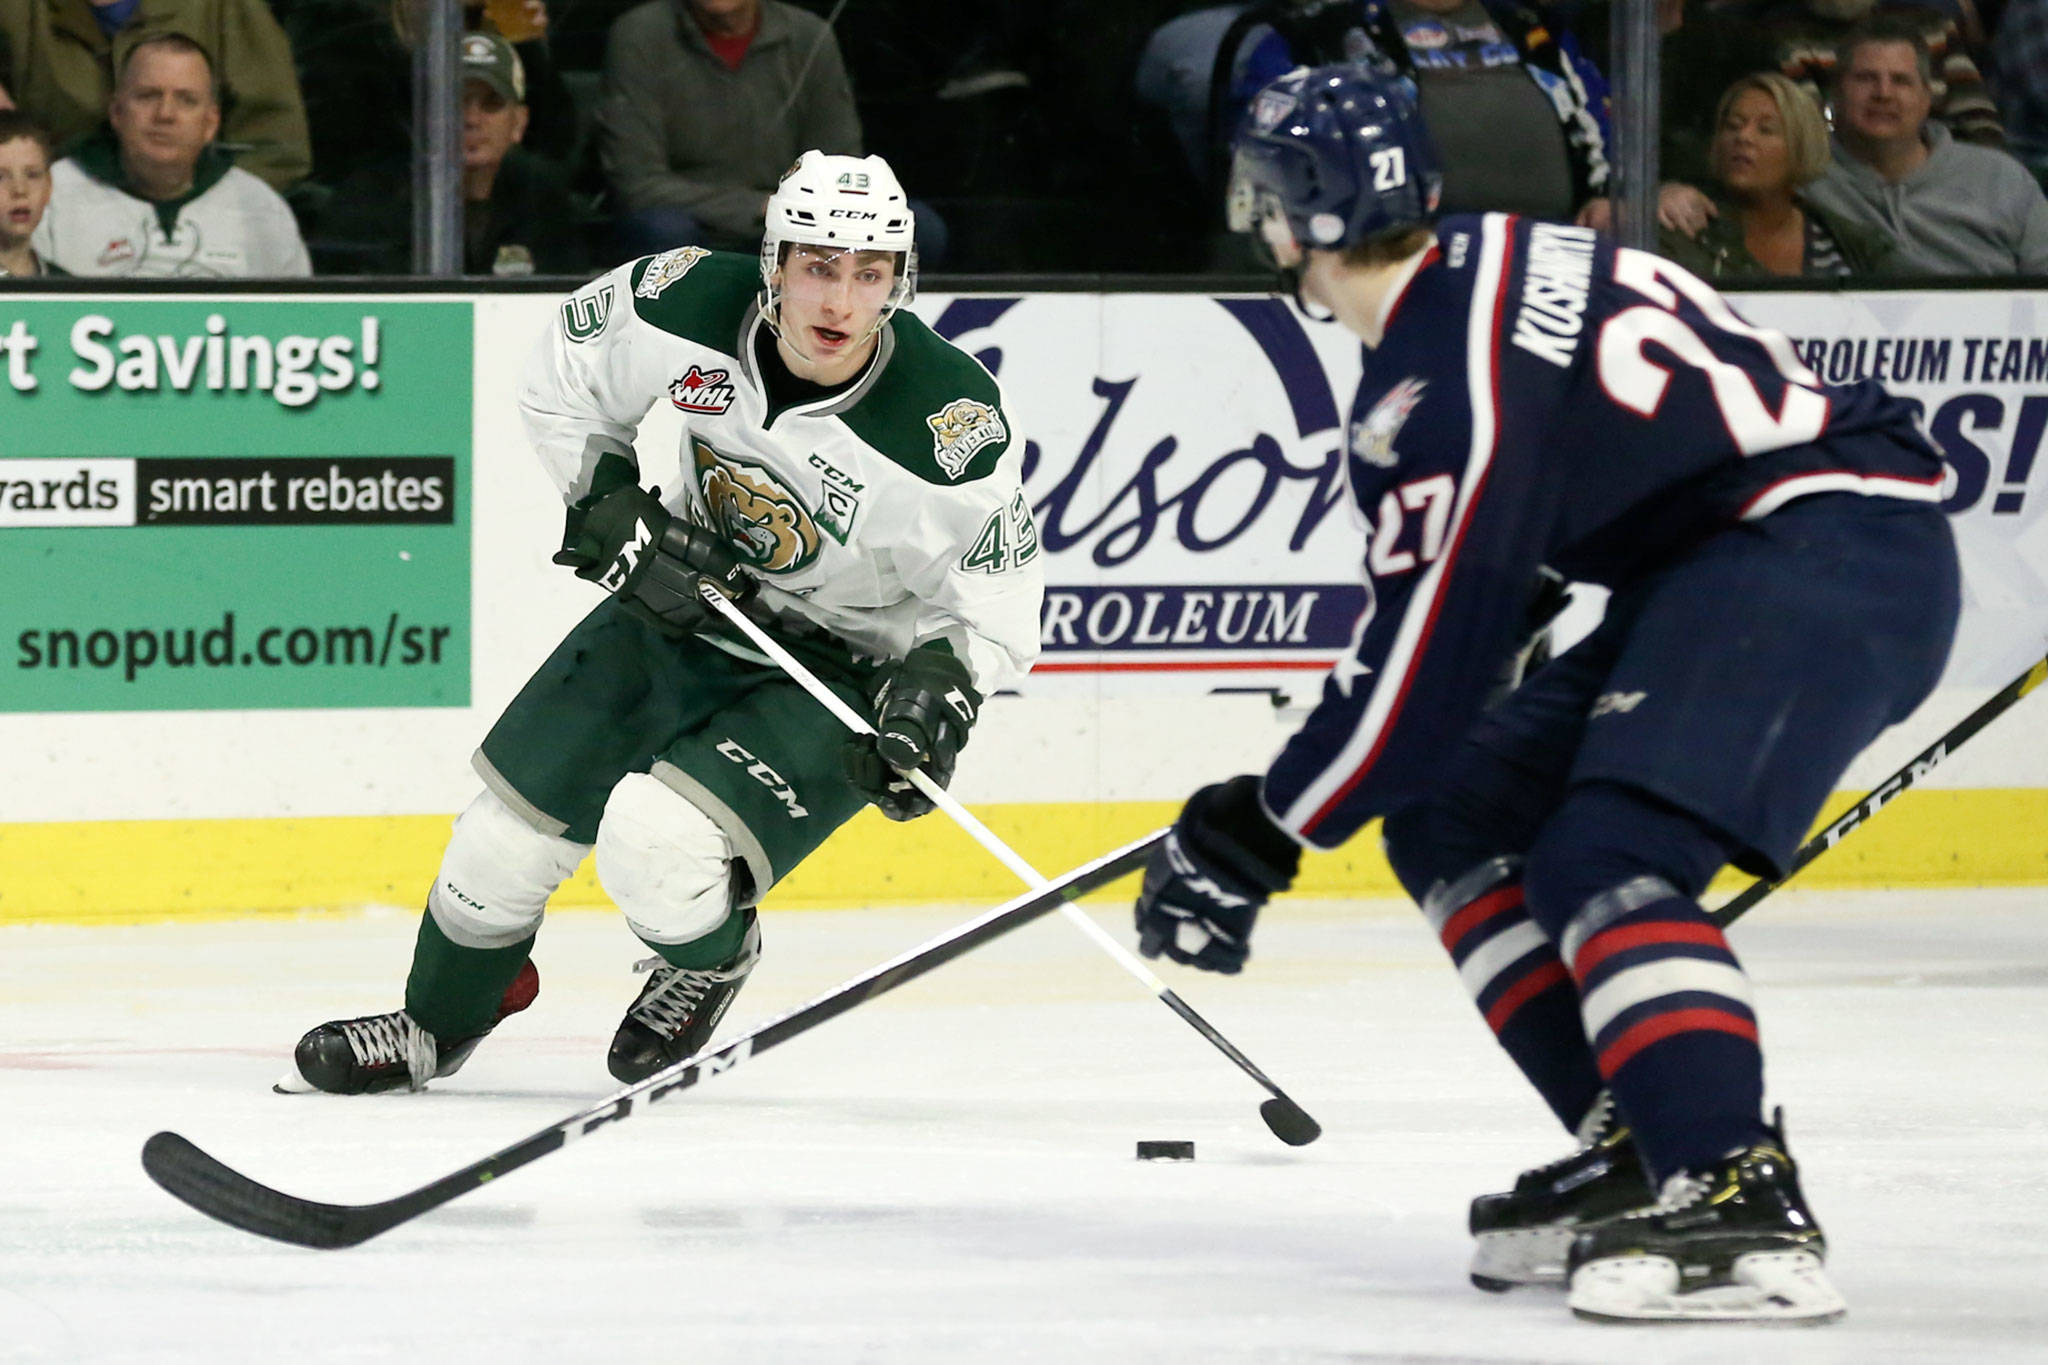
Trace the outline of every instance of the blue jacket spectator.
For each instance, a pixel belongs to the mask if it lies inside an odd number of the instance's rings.
[[[1532,7],[1503,0],[1357,0],[1355,21],[1344,29],[1338,58],[1386,65],[1413,79],[1445,174],[1441,213],[1505,210],[1550,219],[1571,219],[1587,201],[1604,192],[1608,177],[1605,79],[1568,33],[1553,32],[1548,19]],[[1303,61],[1329,60],[1333,54],[1294,52],[1282,32],[1271,31],[1254,47],[1233,90],[1232,110],[1241,110],[1253,91]]]

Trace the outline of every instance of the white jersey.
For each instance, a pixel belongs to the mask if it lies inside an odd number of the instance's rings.
[[[84,152],[51,167],[51,202],[32,240],[44,258],[76,276],[188,277],[217,278],[308,276],[311,272],[307,249],[286,201],[259,179],[237,168],[224,167],[195,194],[173,206],[161,206],[135,196],[103,176],[112,168],[106,165],[87,166]]]
[[[1027,673],[1038,653],[1043,580],[1036,527],[1021,486],[1021,442],[1014,442],[995,378],[909,313],[896,312],[880,332],[875,356],[853,385],[826,398],[771,411],[756,359],[759,276],[755,258],[686,247],[624,265],[575,292],[538,344],[523,375],[518,400],[530,441],[568,503],[605,484],[622,458],[640,478],[632,443],[639,425],[656,402],[666,401],[684,417],[679,479],[657,478],[670,509],[720,533],[763,584],[761,601],[775,616],[798,616],[829,631],[862,658],[895,659],[927,641],[946,640],[985,695]]]

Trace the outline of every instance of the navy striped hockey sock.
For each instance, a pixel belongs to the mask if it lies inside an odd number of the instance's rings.
[[[1465,986],[1504,1049],[1568,1130],[1575,1130],[1604,1084],[1580,1026],[1580,1001],[1571,976],[1553,945],[1525,909],[1519,859],[1499,858],[1483,864],[1426,896],[1422,907],[1450,955]]]
[[[1597,1062],[1632,1125],[1650,1168],[1660,1179],[1679,1169],[1702,1169],[1734,1150],[1762,1140],[1762,1058],[1748,980],[1720,931],[1693,900],[1660,878],[1642,875],[1588,902],[1565,931],[1563,949],[1578,985],[1585,1035],[1591,1039]]]

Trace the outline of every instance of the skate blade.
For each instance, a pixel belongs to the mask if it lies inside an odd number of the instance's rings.
[[[1816,1325],[1843,1317],[1847,1305],[1826,1276],[1819,1258],[1807,1250],[1752,1252],[1738,1257],[1731,1268],[1731,1282],[1681,1293],[1679,1267],[1669,1258],[1652,1255],[1616,1257],[1585,1264],[1572,1276],[1569,1306],[1582,1319],[1609,1322],[1748,1322]]]
[[[1491,1293],[1504,1293],[1517,1287],[1563,1287],[1566,1282],[1566,1259],[1577,1227],[1562,1225],[1477,1233],[1469,1275],[1474,1286]]]

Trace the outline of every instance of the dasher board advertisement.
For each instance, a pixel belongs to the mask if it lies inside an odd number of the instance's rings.
[[[469,474],[473,391],[471,302],[100,298],[0,303],[0,574],[0,709],[20,712],[467,706],[470,688]]]

